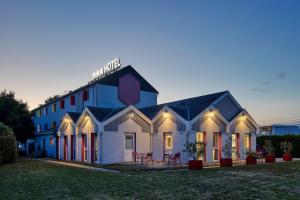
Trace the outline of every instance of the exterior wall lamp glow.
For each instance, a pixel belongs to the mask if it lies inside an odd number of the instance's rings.
[[[132,111],[129,115],[129,118],[131,118],[135,115],[134,114]]]

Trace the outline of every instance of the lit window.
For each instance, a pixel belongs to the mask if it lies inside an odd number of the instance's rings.
[[[53,145],[54,143],[54,138],[51,137],[50,140],[50,145]]]
[[[218,137],[219,133],[213,133],[213,160],[215,161],[219,160],[219,155],[218,157],[219,152],[218,143]]]
[[[166,135],[165,138],[165,149],[168,150],[172,150],[173,146],[173,142],[172,135]]]
[[[200,149],[201,148],[201,144],[198,144],[201,142],[202,143],[206,142],[204,140],[204,133],[202,132],[197,132],[196,136],[197,148]],[[197,159],[201,160],[205,159],[204,158],[203,154],[200,155],[199,154]],[[205,146],[204,147],[205,149]]]
[[[52,112],[56,112],[56,103],[53,103],[52,106]]]
[[[249,134],[244,134],[244,147],[246,151],[249,151],[250,147],[249,149],[250,143],[250,139]]]

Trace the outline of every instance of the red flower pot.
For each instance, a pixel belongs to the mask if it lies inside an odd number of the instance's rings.
[[[265,162],[268,163],[275,163],[275,156],[273,155],[267,155],[265,158]]]
[[[220,162],[220,166],[223,167],[232,167],[232,159],[230,158],[221,158]]]
[[[257,160],[256,157],[252,156],[247,156],[246,159],[246,164],[249,165],[253,164],[257,164]]]
[[[203,164],[202,160],[189,160],[189,170],[199,170],[203,168]]]
[[[283,158],[284,161],[292,161],[293,159],[293,157],[291,153],[284,153]]]

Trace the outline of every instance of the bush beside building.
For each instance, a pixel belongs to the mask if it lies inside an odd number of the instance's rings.
[[[15,161],[17,152],[16,147],[16,139],[11,128],[7,126],[0,122],[0,164],[9,163],[9,162],[13,162]]]
[[[258,144],[261,148],[264,144],[265,140],[271,140],[271,142],[275,150],[275,153],[276,157],[282,157],[283,155],[283,151],[280,147],[281,142],[291,142],[293,146],[293,150],[292,151],[293,157],[300,158],[300,135],[288,135],[280,136],[276,135],[273,135],[269,136],[261,136],[257,138],[257,146]]]

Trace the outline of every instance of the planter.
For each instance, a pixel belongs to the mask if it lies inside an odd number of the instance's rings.
[[[202,160],[189,160],[189,170],[199,170],[203,168],[203,164]]]
[[[232,167],[232,159],[230,158],[221,158],[220,163],[220,167]]]
[[[293,157],[291,153],[284,153],[283,158],[284,161],[292,161],[293,159]]]
[[[249,165],[253,164],[257,164],[257,160],[256,157],[252,156],[247,156],[246,159],[246,164]]]
[[[275,163],[275,156],[273,155],[267,155],[265,158],[265,162],[268,163]]]

